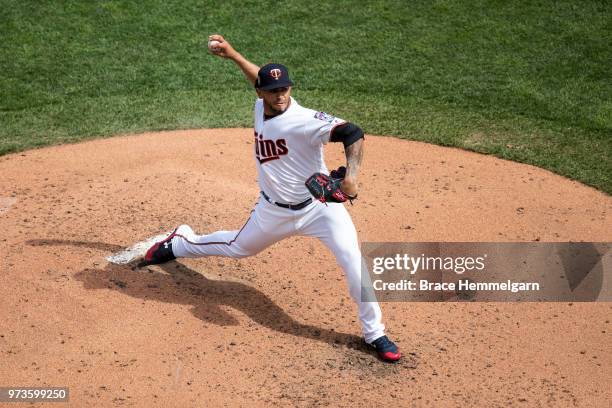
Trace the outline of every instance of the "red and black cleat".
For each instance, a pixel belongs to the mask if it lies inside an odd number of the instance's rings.
[[[150,248],[148,250],[143,259],[138,265],[140,267],[151,265],[160,264],[176,259],[173,253],[172,248],[172,239],[176,234],[178,228],[173,232],[165,239],[161,241],[156,243]]]
[[[401,359],[401,353],[397,346],[393,342],[389,340],[387,336],[383,336],[370,343],[370,346],[374,347],[378,355],[383,361],[392,362],[396,362]]]

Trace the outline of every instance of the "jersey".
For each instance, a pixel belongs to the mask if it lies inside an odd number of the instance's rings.
[[[300,106],[293,97],[286,111],[281,114],[269,119],[264,119],[264,107],[262,98],[256,101],[254,111],[254,152],[258,175],[258,182],[261,190],[265,192],[273,201],[289,204],[295,204],[303,202],[311,196],[305,185],[305,180],[315,172],[328,173],[324,160],[323,146],[329,141],[331,133],[336,126],[346,123],[343,119]]]

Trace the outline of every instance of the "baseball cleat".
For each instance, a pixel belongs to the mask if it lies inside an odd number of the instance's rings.
[[[154,244],[146,253],[143,260],[137,265],[140,267],[151,265],[160,264],[176,259],[173,253],[172,248],[172,240],[176,234],[178,229],[177,227],[167,238],[163,240]]]
[[[382,360],[390,362],[397,362],[401,357],[401,353],[397,346],[386,336],[383,336],[370,343],[370,346],[374,347],[378,355]]]

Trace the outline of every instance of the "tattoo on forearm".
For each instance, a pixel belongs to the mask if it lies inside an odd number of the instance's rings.
[[[346,176],[347,178],[356,179],[358,174],[362,159],[363,153],[363,139],[361,139],[347,147],[345,150],[347,161],[347,171]]]

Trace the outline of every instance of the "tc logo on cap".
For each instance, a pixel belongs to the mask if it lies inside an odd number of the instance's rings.
[[[270,63],[260,68],[258,72],[255,87],[261,90],[267,91],[280,88],[293,86],[293,83],[290,79],[288,71],[284,65],[275,63]]]
[[[272,69],[270,72],[270,76],[276,80],[277,80],[282,76],[282,72],[281,70],[276,68],[277,69]]]

